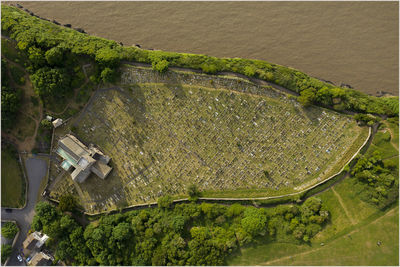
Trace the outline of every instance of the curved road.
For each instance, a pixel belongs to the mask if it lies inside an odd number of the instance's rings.
[[[46,176],[47,168],[47,164],[44,160],[37,158],[28,158],[25,162],[25,166],[27,174],[27,184],[28,188],[27,197],[27,201],[26,206],[22,209],[12,209],[12,213],[5,212],[5,208],[1,207],[1,220],[16,220],[20,230],[18,237],[7,265],[16,266],[26,265],[24,264],[26,263],[17,261],[17,255],[21,249],[23,241],[26,239],[34,214],[34,209],[37,199],[38,193],[42,179]]]

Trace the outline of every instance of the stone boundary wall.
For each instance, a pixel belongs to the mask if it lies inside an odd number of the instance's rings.
[[[225,88],[242,93],[266,96],[271,98],[275,98],[281,101],[289,101],[286,95],[269,86],[263,86],[257,85],[245,79],[232,76],[209,75],[182,71],[172,71],[170,70],[163,74],[161,74],[149,68],[128,66],[123,68],[121,78],[121,83],[124,84],[149,83],[155,83],[178,84],[182,83],[188,85],[194,85],[212,88]]]

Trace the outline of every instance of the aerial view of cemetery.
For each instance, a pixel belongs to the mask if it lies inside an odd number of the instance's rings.
[[[60,179],[50,192],[50,196],[57,197],[72,189],[88,211],[95,212],[114,208],[120,203],[132,204],[154,202],[163,194],[184,195],[186,186],[196,183],[202,191],[213,191],[208,196],[222,196],[241,197],[274,195],[292,193],[323,180],[339,172],[343,166],[368,139],[368,129],[361,127],[350,117],[325,109],[315,108],[305,109],[296,101],[270,87],[259,86],[239,78],[219,77],[211,79],[207,75],[172,72],[162,75],[155,73],[150,69],[127,66],[122,74],[120,87],[98,90],[80,115],[55,131],[55,142],[71,131],[85,143],[94,142],[112,159],[113,170],[107,179],[99,180],[94,174],[82,183],[75,183],[69,179],[70,172],[62,170],[59,164],[52,165],[56,174]],[[59,148],[55,144],[54,151]]]
[[[328,81],[297,69],[263,60],[209,55],[198,52],[193,54],[173,52],[117,42],[89,27],[88,32],[78,27],[83,14],[76,15],[75,27],[66,21],[60,8],[82,7],[81,12],[92,12],[85,3],[2,3],[2,116],[1,169],[2,191],[1,261],[6,265],[274,265],[398,265],[399,120],[399,91],[389,82],[375,94],[336,80]],[[362,3],[358,5],[333,3],[332,8],[369,12],[378,8],[393,19],[385,22],[388,42],[394,33],[389,30],[399,15],[389,13],[398,3]],[[115,12],[121,16],[132,8],[156,14],[155,3],[115,2]],[[158,8],[166,10],[181,8],[182,14],[174,14],[190,21],[188,3],[160,3]],[[248,10],[249,6],[227,2],[209,4],[217,10]],[[283,4],[263,2],[258,4],[260,10],[279,9]],[[310,9],[305,2],[293,3],[289,7]],[[206,5],[194,2],[200,12],[209,12]],[[108,9],[112,2],[102,2],[97,8]]]

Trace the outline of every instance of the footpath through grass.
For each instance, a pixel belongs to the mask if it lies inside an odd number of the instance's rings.
[[[25,188],[26,184],[22,172],[21,167],[18,161],[18,155],[16,151],[10,146],[4,146],[1,151],[1,206],[6,207],[19,208],[23,206],[25,202]]]
[[[229,261],[229,265],[312,265],[316,266],[331,265],[398,265],[399,261],[398,230],[399,219],[398,218],[398,204],[383,215],[362,226],[351,231],[323,245],[315,243],[311,246],[279,243],[271,243],[251,248],[242,249],[241,255],[236,257]],[[376,243],[380,241],[380,246]]]
[[[399,210],[398,203],[382,212],[376,206],[365,202],[360,199],[360,195],[355,192],[358,185],[356,178],[348,177],[332,188],[316,196],[322,199],[323,204],[330,213],[330,221],[321,232],[314,237],[309,245],[297,245],[289,243],[283,243],[271,242],[252,247],[242,248],[239,254],[233,255],[229,261],[229,265],[399,265],[399,219],[398,214]],[[374,139],[372,144],[366,153],[368,155],[378,150],[386,157],[391,156],[390,160],[394,160],[398,170],[398,156],[392,157],[395,152],[390,142],[398,143],[398,135],[392,139],[384,136],[384,128]]]

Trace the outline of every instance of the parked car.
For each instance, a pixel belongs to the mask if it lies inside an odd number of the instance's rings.
[[[31,260],[31,256],[28,256],[26,259],[27,263],[28,262]]]
[[[12,209],[8,208],[7,208],[4,210],[8,213],[12,213]]]
[[[22,259],[21,255],[18,254],[17,257],[18,261],[21,262],[24,260]]]

